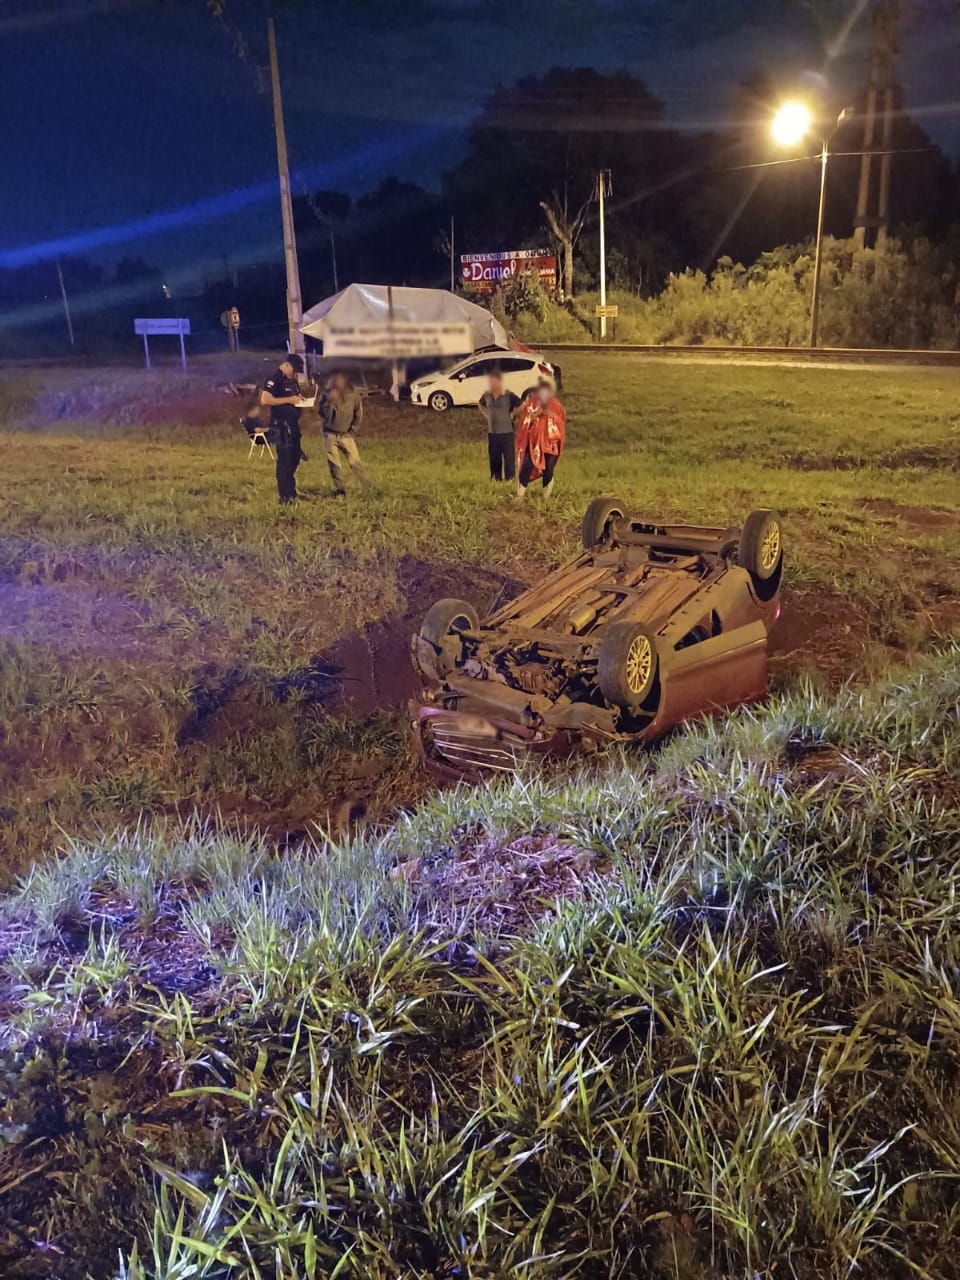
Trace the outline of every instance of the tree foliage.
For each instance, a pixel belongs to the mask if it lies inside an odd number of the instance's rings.
[[[617,334],[622,340],[656,344],[760,346],[803,346],[808,342],[813,259],[810,243],[782,247],[762,255],[750,268],[723,256],[710,273],[694,268],[671,275],[660,295],[645,302],[615,294],[620,310]],[[950,346],[956,341],[951,303],[955,274],[950,267],[951,250],[921,237],[908,242],[890,241],[883,250],[862,249],[851,239],[826,238],[821,297],[820,343],[825,346],[922,348]]]
[[[468,132],[465,160],[445,178],[445,194],[456,210],[462,233],[473,250],[526,247],[552,239],[560,248],[570,293],[573,248],[596,227],[596,209],[592,202],[599,169],[612,170],[615,196],[608,204],[608,238],[629,257],[645,238],[666,228],[679,255],[684,241],[682,216],[678,218],[669,193],[671,184],[682,178],[689,159],[685,136],[665,124],[663,104],[635,77],[622,71],[607,76],[591,68],[555,69],[495,91]]]

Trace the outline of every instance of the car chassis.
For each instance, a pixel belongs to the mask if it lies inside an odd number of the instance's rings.
[[[779,518],[771,511],[754,511],[742,525],[724,528],[661,524],[625,513],[625,504],[614,498],[598,498],[589,507],[583,521],[583,549],[577,557],[480,621],[471,606],[462,600],[440,600],[430,609],[412,643],[412,658],[426,686],[419,702],[411,705],[415,741],[421,756],[434,773],[452,779],[474,779],[492,771],[513,771],[524,754],[590,751],[609,741],[653,742],[686,719],[763,697],[767,689],[767,634],[779,615],[783,557]]]

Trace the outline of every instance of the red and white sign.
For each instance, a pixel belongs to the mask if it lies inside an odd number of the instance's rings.
[[[462,287],[478,293],[490,294],[513,277],[528,271],[536,271],[543,287],[550,291],[555,290],[557,282],[557,258],[546,250],[536,249],[492,253],[460,255]]]

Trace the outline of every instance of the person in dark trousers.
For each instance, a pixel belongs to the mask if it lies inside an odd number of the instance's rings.
[[[362,422],[363,408],[360,394],[343,373],[336,373],[320,404],[324,450],[337,497],[346,494],[344,466],[348,466],[354,477],[365,487],[368,483],[355,438]]]
[[[515,475],[515,452],[514,417],[522,402],[514,393],[504,390],[502,375],[499,370],[493,370],[489,378],[489,388],[481,398],[478,407],[488,426],[488,455],[491,479],[495,481],[512,480]]]
[[[296,375],[304,370],[301,355],[294,353],[285,357],[271,377],[266,380],[260,398],[260,405],[270,407],[270,423],[276,446],[276,475],[279,500],[284,506],[292,503],[297,499],[296,470],[303,456],[301,444],[300,417],[301,411],[297,406],[301,397]]]

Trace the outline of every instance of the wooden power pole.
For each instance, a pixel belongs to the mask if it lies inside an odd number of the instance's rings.
[[[286,281],[287,307],[290,351],[303,353],[305,345],[301,331],[303,311],[292,204],[290,179],[274,25],[273,18],[268,18],[268,34],[273,105],[280,187]]]
[[[874,245],[881,248],[888,236],[893,117],[898,105],[898,88],[895,78],[895,60],[897,49],[897,25],[899,14],[899,0],[875,0],[872,13],[873,32],[870,67],[865,108],[864,130],[854,234],[858,246]]]

